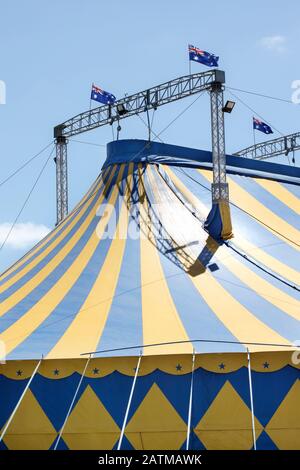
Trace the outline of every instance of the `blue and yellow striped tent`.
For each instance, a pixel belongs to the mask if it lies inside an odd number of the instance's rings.
[[[298,355],[293,344],[300,339],[299,269],[300,263],[300,169],[275,163],[252,161],[232,156],[227,157],[230,206],[234,237],[227,241],[214,240],[203,228],[211,206],[212,165],[210,152],[136,140],[110,142],[104,167],[89,191],[63,222],[18,262],[0,276],[0,339],[6,347],[7,359],[0,367],[0,429],[5,430],[0,445],[1,449],[112,449],[118,446],[123,426],[122,449],[186,449],[208,449],[251,449],[255,444],[258,449],[300,449],[300,391]]]

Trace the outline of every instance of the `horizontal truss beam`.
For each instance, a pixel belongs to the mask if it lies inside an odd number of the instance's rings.
[[[274,139],[251,146],[241,150],[232,155],[255,159],[262,160],[281,155],[288,155],[292,151],[296,151],[300,149],[300,132],[295,133],[291,134],[275,139]]]
[[[110,105],[104,105],[81,113],[59,125],[54,128],[54,137],[71,137],[120,120],[143,112],[147,110],[156,109],[161,106],[198,93],[210,89],[213,83],[225,83],[225,73],[217,68],[209,71],[189,75],[178,78],[162,84],[123,98]]]

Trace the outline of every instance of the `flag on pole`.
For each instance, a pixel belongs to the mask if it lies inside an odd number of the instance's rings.
[[[116,97],[114,95],[103,90],[97,86],[93,84],[92,85],[91,96],[91,100],[92,100],[105,104],[112,104],[116,101]]]
[[[218,63],[219,57],[212,54],[203,50],[201,50],[196,47],[192,45],[189,45],[188,48],[189,56],[189,60],[190,60],[201,63],[207,66],[212,67],[218,67]]]
[[[254,117],[253,118],[253,129],[258,130],[266,134],[272,134],[273,132],[272,128],[267,124],[261,121]]]

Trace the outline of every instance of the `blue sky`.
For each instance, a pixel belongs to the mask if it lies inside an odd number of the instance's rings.
[[[191,43],[220,56],[219,67],[226,71],[226,82],[228,86],[250,90],[289,99],[292,93],[291,82],[300,78],[300,73],[297,59],[300,46],[299,18],[300,4],[276,0],[243,2],[236,0],[210,2],[169,0],[159,1],[116,0],[112,2],[91,0],[54,0],[48,1],[32,0],[12,2],[2,0],[1,6],[0,53],[0,79],[6,83],[6,105],[0,105],[0,129],[1,181],[53,139],[53,126],[88,108],[91,81],[120,97],[188,73],[187,44]],[[16,229],[0,253],[0,271],[20,257],[41,234],[55,224],[55,166],[51,160],[20,217]],[[161,136],[165,142],[201,148],[210,149],[209,96],[203,96]],[[69,144],[69,165],[70,207],[74,205],[96,177],[105,158],[105,147],[90,146],[73,142]],[[13,222],[47,157],[46,152],[17,176],[1,187],[0,240]],[[282,133],[299,132],[299,106],[238,93],[238,96]],[[226,117],[226,147],[228,153],[253,144],[252,112],[238,101],[234,112]],[[159,132],[182,110],[191,102],[187,99],[157,110],[154,120],[154,131]],[[146,138],[147,131],[138,117],[134,117],[122,122],[121,138]],[[102,128],[81,136],[77,139],[104,145],[112,139],[111,128]],[[192,72],[204,70],[204,66],[193,64]],[[264,140],[264,134],[259,134],[256,141]]]

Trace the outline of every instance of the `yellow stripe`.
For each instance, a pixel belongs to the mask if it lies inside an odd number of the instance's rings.
[[[114,237],[101,270],[89,294],[80,310],[71,324],[61,338],[47,356],[47,358],[72,357],[76,357],[85,352],[95,351],[104,329],[114,296],[121,267],[126,241],[128,222],[128,213],[125,202],[123,201],[116,231]],[[107,221],[100,220],[97,231],[103,232]],[[127,181],[132,188],[132,168],[131,167]],[[124,315],[129,314],[125,310]],[[126,337],[124,341],[126,344]]]
[[[156,203],[155,207],[158,217],[170,244],[172,243],[173,250],[173,254],[181,264],[185,271],[191,273],[199,254],[200,242],[205,246],[207,237],[207,233],[203,231],[201,224],[182,203],[171,189],[161,180],[162,185],[158,185],[158,181],[162,178],[155,166],[148,167],[147,174]],[[157,230],[160,231],[160,225]]]
[[[53,311],[63,299],[67,293],[75,283],[87,265],[98,245],[103,232],[102,230],[108,222],[109,218],[113,211],[113,207],[117,199],[119,192],[117,183],[113,189],[107,206],[106,213],[109,217],[101,218],[97,228],[93,233],[76,259],[66,272],[62,276],[56,284],[24,315],[0,335],[0,340],[2,340],[6,346],[6,352],[9,353],[34,332],[39,326]],[[122,176],[124,167],[121,167],[118,177],[119,182]],[[106,224],[100,224],[105,219]]]
[[[205,219],[208,214],[208,211],[206,206],[187,188],[177,176],[170,168],[170,167],[165,166],[164,169],[167,174],[170,178],[175,186],[182,194],[188,202],[198,210],[202,218]]]
[[[148,211],[148,205],[144,196],[145,192],[140,174],[139,196],[140,200],[141,230],[144,235],[140,237],[141,262],[141,282],[142,286],[141,290],[142,306],[143,328],[143,344],[161,343],[175,341],[185,341],[189,339],[175,306],[168,288],[160,261],[159,256],[151,229],[151,218]],[[178,353],[191,353],[193,346],[189,343],[184,344],[159,346],[152,348],[145,348],[144,355]]]
[[[287,294],[264,279],[232,256],[226,256],[228,253],[228,249],[225,254],[225,248],[222,247],[223,252],[218,252],[217,258],[239,279],[247,286],[252,289],[261,297],[281,310],[297,320],[300,321],[300,302]]]
[[[218,204],[221,218],[222,222],[222,229],[221,236],[223,240],[227,240],[233,238],[232,228],[231,217],[230,206],[228,202],[229,201],[219,201]]]
[[[258,260],[262,264],[273,272],[278,274],[293,283],[300,286],[300,273],[287,265],[281,262],[244,238],[237,236],[232,244],[237,246],[247,254]],[[208,212],[204,205],[196,198],[173,172],[169,168],[165,168],[168,174],[178,188],[192,205],[196,207],[205,214],[207,215]],[[195,204],[199,201],[199,206]]]
[[[287,265],[281,262],[272,256],[267,253],[262,249],[253,244],[247,240],[243,238],[235,238],[232,244],[237,246],[248,255],[252,257],[256,260],[258,260],[258,264],[262,264],[273,272],[277,273],[284,278],[297,285],[300,286],[300,273]]]
[[[255,291],[259,295],[272,304],[297,320],[300,320],[300,303],[292,297],[277,288],[256,274],[232,256],[228,256],[228,249],[223,247],[222,247],[217,256],[218,259],[236,276],[247,286]],[[174,183],[186,197],[186,190],[184,185],[179,181],[180,185],[177,181],[173,181]],[[189,201],[195,205],[195,197],[192,193],[189,197]],[[173,172],[168,171],[169,176],[173,179]],[[300,282],[300,274],[298,274],[299,280]],[[280,186],[278,183],[275,184]]]
[[[193,257],[193,252],[189,246],[190,239],[193,232],[199,228],[199,224],[196,220],[178,199],[175,195],[165,183],[163,183],[163,189],[157,185],[157,178],[161,178],[156,167],[151,166],[147,168],[147,175],[156,202],[155,211],[165,231],[176,250],[177,255],[183,263],[191,256]],[[175,224],[180,219],[181,224]],[[153,172],[157,175],[155,177]]]
[[[0,286],[0,293],[4,292],[7,289],[28,273],[52,251],[56,248],[56,247],[64,238],[68,236],[68,235],[80,218],[86,209],[87,209],[88,205],[93,203],[93,201],[87,201],[89,202],[84,204],[81,210],[73,220],[71,224],[68,226],[67,230],[63,231],[45,250],[36,257],[21,270],[7,281]]]
[[[230,200],[257,219],[265,228],[269,230],[279,238],[300,252],[300,234],[297,229],[286,222],[286,221],[275,214],[237,184],[232,178],[228,177],[230,193]],[[208,181],[212,182],[212,172],[207,170],[198,170]],[[263,224],[265,222],[270,227],[277,231],[275,232]],[[281,233],[285,235],[288,239],[287,239],[280,235]]]
[[[286,340],[264,324],[228,293],[213,277],[209,272],[190,279],[208,304],[229,330],[233,331],[234,336],[241,340],[246,340],[254,342],[271,342],[284,344],[288,344]],[[236,275],[243,277],[242,281],[248,282],[254,289],[261,285],[263,291],[264,287],[268,293],[277,298],[272,300],[275,305],[285,303],[283,309],[298,319],[300,316],[297,312],[297,307],[292,298],[270,285],[268,290],[269,284],[261,279],[240,263],[236,262],[232,257],[219,256],[223,263],[234,269]],[[231,318],[235,312],[242,317],[239,323],[246,323],[246,327],[235,325],[236,317],[231,323]],[[249,332],[252,332],[254,339],[249,339]]]
[[[39,256],[35,258],[22,269],[14,276],[12,277],[5,283],[0,286],[0,293],[4,291],[16,282],[28,272],[35,266],[51,251],[57,246],[60,241],[68,235],[72,229],[84,212],[88,206],[88,205],[92,203],[96,196],[96,195],[90,200],[87,194],[80,202],[68,217],[55,229],[39,244],[35,247],[17,263],[10,269],[4,273],[4,274],[0,279],[4,280],[7,276],[19,268],[31,257],[47,243],[52,239],[59,229],[60,230],[64,226],[76,210],[79,205],[81,205],[80,210],[76,216],[67,228],[67,230],[63,231],[56,239],[56,240],[49,245]],[[99,187],[102,183],[102,180],[97,183]]]
[[[300,200],[280,183],[274,181],[256,178],[255,179],[256,183],[263,187],[266,190],[283,203],[293,211],[300,215]]]
[[[51,273],[63,260],[76,244],[84,233],[95,216],[97,208],[97,203],[88,216],[81,225],[80,228],[57,254],[53,257],[49,263],[45,266],[25,284],[9,297],[0,304],[0,316],[13,307],[25,297]],[[99,198],[99,205],[105,197],[105,189]],[[106,184],[106,188],[108,187],[113,175],[109,175],[111,176]]]
[[[74,212],[88,199],[94,195],[94,192],[98,190],[99,182],[103,182],[111,169],[115,169],[115,165],[114,167],[108,168],[104,171],[99,174],[97,178],[92,184],[88,190],[84,195],[74,207],[70,215]]]
[[[198,291],[215,314],[225,326],[241,343],[246,342],[273,343],[290,345],[289,341],[284,338],[259,320],[224,289],[207,270],[204,274],[190,278]],[[249,346],[249,350],[256,351],[270,350],[270,346]],[[217,337],[216,339],[222,340],[222,337]]]

